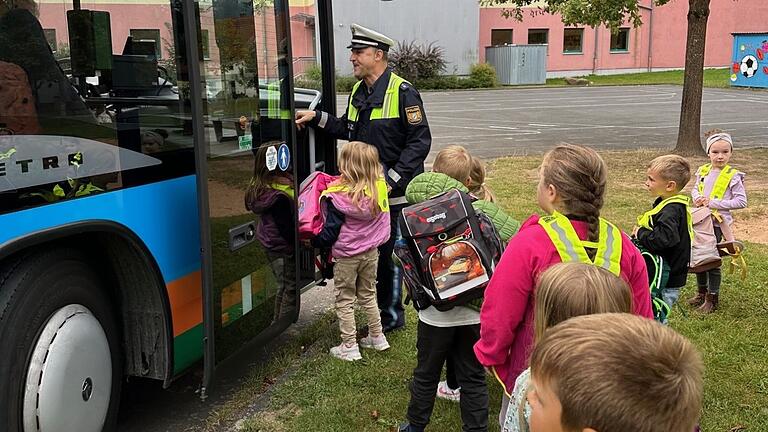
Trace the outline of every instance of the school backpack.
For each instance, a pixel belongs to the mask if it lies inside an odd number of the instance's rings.
[[[19,135],[31,135],[40,133],[35,101],[27,75],[21,67],[13,63],[0,61],[0,133],[4,135],[14,134]]]
[[[691,210],[694,236],[691,240],[691,255],[689,263],[689,271],[695,273],[705,272],[714,268],[720,267],[722,260],[718,251],[717,240],[714,231],[714,227],[711,210],[707,207],[698,207]]]
[[[659,322],[666,323],[671,312],[671,306],[664,301],[661,293],[662,289],[666,287],[669,277],[670,267],[660,255],[652,253],[646,249],[634,238],[633,243],[640,251],[646,265],[649,280],[649,284],[651,295],[651,303],[654,319]]]
[[[398,219],[404,242],[396,243],[394,252],[401,263],[409,298],[413,300],[415,309],[420,310],[433,306],[442,312],[481,298],[501,256],[502,244],[497,231],[490,219],[482,213],[476,213],[472,205],[473,198],[461,191],[453,189],[421,203],[405,207]]]
[[[322,192],[326,190],[329,184],[339,178],[320,171],[315,171],[306,178],[301,184],[298,199],[298,228],[300,240],[308,240],[318,235],[321,231],[323,227],[325,217],[321,207],[321,198]]]

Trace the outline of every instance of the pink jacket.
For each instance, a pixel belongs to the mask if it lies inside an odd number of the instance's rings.
[[[544,229],[538,223],[539,215],[532,215],[521,227],[518,233],[511,239],[485,292],[485,298],[481,311],[480,339],[473,348],[480,363],[487,367],[493,367],[507,394],[511,394],[517,376],[527,368],[533,341],[533,331],[534,287],[539,276],[544,270],[561,261],[560,257]],[[653,319],[647,270],[643,258],[628,236],[622,234],[621,276],[631,287],[633,294],[634,313]],[[587,223],[578,221],[571,221],[580,239],[586,239]]]
[[[377,204],[371,199],[366,197],[360,201],[360,208],[354,204],[346,192],[334,192],[327,195],[333,202],[334,207],[345,215],[337,240],[332,247],[332,257],[352,257],[368,251],[385,243],[390,238],[390,212],[380,212],[374,216],[371,211],[371,207]]]

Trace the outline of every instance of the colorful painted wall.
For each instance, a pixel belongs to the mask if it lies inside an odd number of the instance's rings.
[[[596,30],[583,26],[582,48],[578,53],[563,53],[565,28],[559,16],[541,14],[535,8],[526,10],[522,22],[504,18],[500,7],[480,8],[480,53],[481,62],[484,58],[485,47],[490,45],[492,29],[512,29],[513,44],[528,44],[528,29],[549,29],[549,44],[547,68],[550,76],[574,75],[586,73],[615,73],[654,70],[681,69],[685,67],[685,57],[688,2],[684,0],[671,0],[668,4],[651,8],[651,0],[640,0],[643,26],[633,29],[628,23],[629,38],[626,50],[610,50],[611,35],[608,29],[601,27]],[[707,32],[705,63],[706,67],[727,67],[731,64],[732,33],[747,32],[768,32],[768,0],[712,0]]]

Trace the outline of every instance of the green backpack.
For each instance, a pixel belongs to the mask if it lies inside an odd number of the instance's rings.
[[[632,241],[639,250],[645,261],[649,278],[649,283],[652,307],[655,320],[665,324],[671,312],[671,307],[662,298],[661,291],[667,284],[669,278],[670,268],[661,256],[652,253],[647,250],[635,240]]]

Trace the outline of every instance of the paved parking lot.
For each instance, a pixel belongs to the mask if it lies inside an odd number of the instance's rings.
[[[682,86],[654,86],[543,88],[512,89],[448,92],[424,92],[425,111],[432,129],[434,150],[453,144],[462,144],[482,158],[492,158],[509,155],[541,152],[560,142],[586,144],[605,149],[653,147],[674,148],[679,122]],[[704,89],[702,109],[702,131],[717,127],[732,132],[738,146],[768,146],[768,92],[737,89]],[[339,99],[339,110],[343,110],[346,105],[346,97]]]

